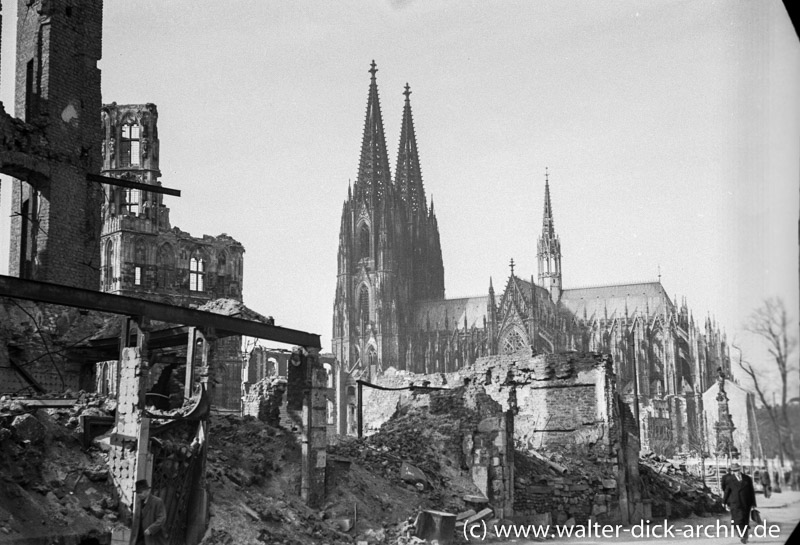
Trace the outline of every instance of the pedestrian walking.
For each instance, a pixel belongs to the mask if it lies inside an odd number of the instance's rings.
[[[136,482],[135,486],[136,500],[131,536],[131,545],[167,545],[166,533],[164,527],[166,520],[166,512],[162,499],[152,494],[149,484],[145,478]]]
[[[733,463],[730,469],[732,474],[726,479],[723,495],[723,503],[730,512],[731,518],[734,525],[738,530],[742,543],[747,543],[751,510],[756,507],[756,500],[754,487],[752,478],[742,472],[741,464]]]

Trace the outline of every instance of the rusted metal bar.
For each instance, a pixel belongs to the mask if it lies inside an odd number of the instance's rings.
[[[130,297],[35,281],[0,275],[0,296],[31,300],[130,316],[146,316],[151,319],[168,323],[215,329],[219,332],[226,332],[307,347],[322,348],[319,335],[229,316]]]

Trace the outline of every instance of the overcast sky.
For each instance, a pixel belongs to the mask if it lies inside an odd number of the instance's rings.
[[[766,297],[783,296],[795,321],[798,314],[798,220],[800,169],[800,46],[780,1],[619,1],[612,2],[366,1],[329,2],[129,0],[105,2],[102,69],[103,102],[154,103],[158,106],[163,184],[183,191],[181,198],[165,197],[174,225],[197,236],[227,233],[245,245],[244,299],[249,308],[275,316],[276,324],[321,334],[325,351],[330,345],[340,213],[349,180],[356,178],[372,58],[376,63],[387,144],[394,171],[401,120],[404,84],[408,81],[426,192],[436,200],[448,297],[486,294],[490,276],[496,288],[505,285],[512,257],[519,276],[536,275],[536,239],[541,230],[545,167],[549,168],[556,229],[562,241],[564,287],[656,280],[659,273],[668,294],[687,299],[697,321],[713,315],[730,338],[751,347],[741,330],[745,317]],[[13,112],[15,2],[4,3],[0,99]],[[10,185],[2,184],[0,270],[6,272]]]

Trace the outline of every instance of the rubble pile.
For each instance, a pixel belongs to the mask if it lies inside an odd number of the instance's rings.
[[[63,543],[77,543],[86,538],[108,536],[118,522],[117,510],[119,503],[111,483],[103,454],[96,450],[84,451],[81,447],[81,431],[78,417],[84,414],[108,415],[105,398],[80,393],[69,395],[68,399],[78,398],[77,403],[57,408],[36,408],[34,402],[24,399],[0,398],[0,541],[22,539],[45,539],[59,535]],[[63,400],[65,396],[48,396],[44,401]]]
[[[724,509],[720,497],[712,493],[708,487],[704,486],[701,479],[687,471],[679,465],[657,455],[649,454],[640,459],[639,469],[646,497],[652,499],[652,517],[683,518],[691,515],[704,516],[714,513],[723,513]]]
[[[415,395],[392,416],[375,434],[359,440],[346,439],[328,449],[332,454],[349,457],[372,473],[382,476],[395,484],[423,494],[434,508],[457,512],[464,509],[462,497],[469,494],[481,494],[466,472],[469,468],[464,450],[465,440],[471,437],[483,417],[464,402],[465,387],[451,390]]]
[[[547,456],[537,455],[529,451],[515,450],[515,514],[523,516],[532,516],[536,514],[549,514],[551,518],[547,523],[564,524],[571,519],[578,523],[584,523],[589,519],[602,521],[608,517],[618,515],[613,512],[613,498],[617,488],[616,480],[613,475],[590,456],[582,457],[547,453]]]
[[[300,498],[300,447],[294,435],[282,429],[272,427],[253,418],[229,416],[212,416],[209,427],[210,439],[206,474],[210,485],[211,499],[211,516],[209,526],[202,545],[222,545],[244,543],[265,543],[277,545],[298,545],[351,543],[353,539],[340,530],[325,509],[317,510],[307,507]]]

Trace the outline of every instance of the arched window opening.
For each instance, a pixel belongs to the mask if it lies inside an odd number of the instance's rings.
[[[172,248],[169,244],[163,244],[158,250],[156,266],[157,264],[157,280],[159,288],[171,288],[174,268],[174,252]]]
[[[366,327],[369,322],[369,292],[366,285],[362,285],[360,289],[358,308],[358,323],[361,325],[362,333],[366,333]]]
[[[200,292],[204,291],[205,263],[203,259],[199,259],[193,256],[190,261],[190,271],[189,275],[190,285],[190,291]]]
[[[113,281],[113,242],[109,240],[106,245],[104,259],[105,257],[104,278],[103,287],[104,291],[108,291],[111,289]]]
[[[366,223],[362,223],[359,232],[358,259],[369,258],[371,254],[370,247],[370,243],[371,239],[370,232],[369,228]]]
[[[140,207],[140,190],[136,189],[127,189],[125,198],[127,207],[127,211],[129,215],[139,216]]]
[[[126,123],[121,127],[120,154],[120,166],[124,167],[129,166],[140,166],[140,128],[138,124]]]

